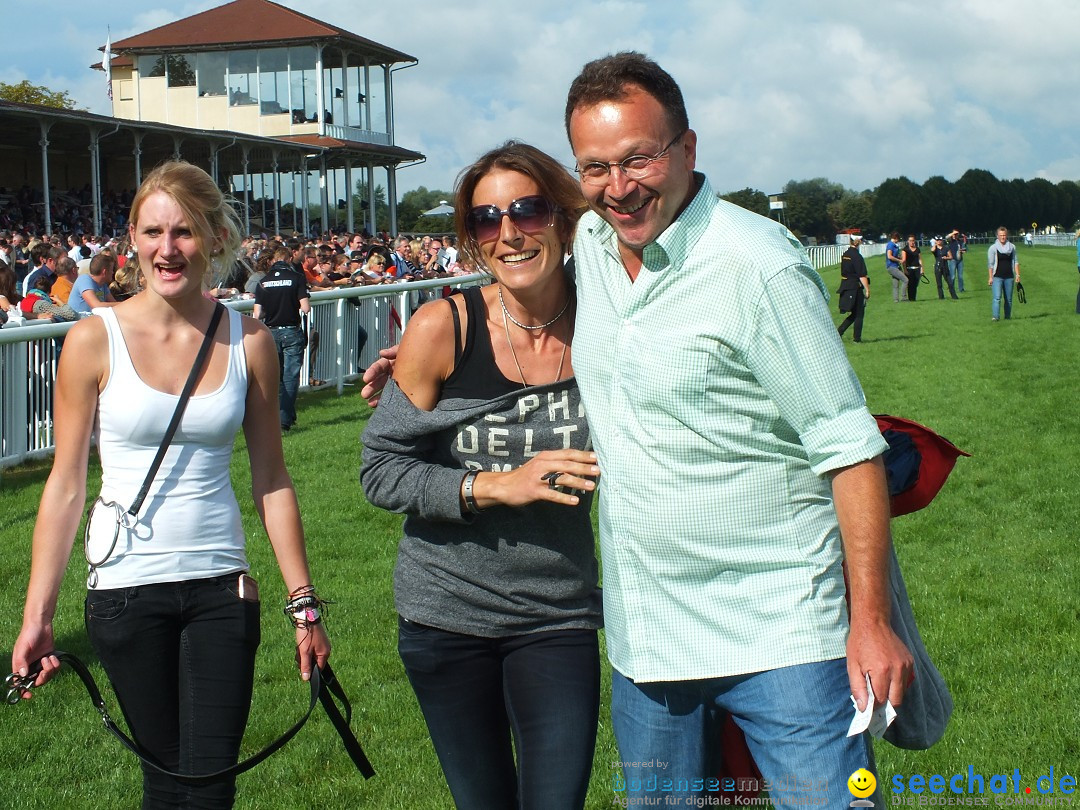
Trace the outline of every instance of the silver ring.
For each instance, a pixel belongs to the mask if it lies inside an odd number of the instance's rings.
[[[556,482],[559,477],[563,474],[561,471],[553,471],[541,476],[541,480],[546,481],[549,489],[555,490],[559,488]]]

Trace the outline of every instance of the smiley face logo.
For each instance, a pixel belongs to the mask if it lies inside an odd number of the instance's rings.
[[[873,773],[863,767],[850,775],[847,785],[852,795],[858,798],[865,798],[870,796],[874,791],[876,787],[876,779]]]

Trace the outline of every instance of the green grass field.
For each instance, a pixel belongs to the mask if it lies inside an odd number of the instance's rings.
[[[945,740],[927,752],[904,752],[882,743],[877,749],[879,771],[886,790],[892,775],[976,773],[1022,773],[1022,790],[1047,773],[1080,775],[1080,675],[1075,664],[1080,644],[1080,513],[1074,385],[1080,318],[1074,314],[1075,250],[1048,248],[1020,250],[1027,305],[1015,305],[1013,321],[992,323],[980,247],[974,245],[966,271],[968,292],[958,301],[938,301],[933,285],[923,285],[916,303],[893,304],[881,256],[869,261],[873,290],[861,345],[846,344],[872,409],[924,422],[973,455],[960,461],[944,491],[928,509],[893,521],[894,538],[924,639],[953,692],[957,707]],[[317,585],[334,602],[328,622],[336,671],[354,702],[354,727],[379,773],[366,784],[355,772],[321,711],[287,748],[239,780],[239,808],[448,808],[452,806],[422,720],[396,653],[391,577],[400,519],[366,505],[357,482],[360,433],[369,410],[353,388],[343,398],[325,391],[301,397],[301,424],[285,437],[287,458],[299,492]],[[0,800],[6,808],[131,808],[139,805],[140,780],[135,760],[104,732],[76,677],[68,672],[41,690],[34,700],[0,710]],[[234,457],[234,480],[250,535],[249,554],[263,593],[263,640],[245,752],[252,753],[289,726],[305,705],[306,690],[294,673],[290,629],[277,607],[284,588],[247,496],[249,476],[242,438]],[[9,651],[20,625],[32,529],[47,463],[5,471],[0,479],[0,646],[6,671]],[[55,622],[58,646],[83,656],[105,683],[85,640],[81,613],[84,567],[76,547]],[[604,703],[588,808],[612,807],[612,764],[617,758]],[[822,273],[831,291],[839,285],[834,267]]]

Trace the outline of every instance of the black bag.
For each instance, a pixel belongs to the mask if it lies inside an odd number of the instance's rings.
[[[851,288],[853,289],[841,290],[839,294],[838,308],[840,313],[849,313],[853,311],[858,293],[858,288]]]

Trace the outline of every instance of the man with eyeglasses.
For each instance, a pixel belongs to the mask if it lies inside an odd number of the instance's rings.
[[[775,785],[796,776],[792,800],[835,806],[851,773],[874,763],[867,735],[845,737],[853,712],[849,696],[866,705],[868,677],[877,703],[900,703],[912,669],[912,656],[889,627],[889,506],[881,455],[886,448],[825,306],[828,293],[796,239],[783,226],[720,200],[705,177],[695,171],[697,134],[690,128],[680,88],[656,63],[637,53],[621,53],[589,63],[571,85],[564,118],[589,211],[578,224],[574,247],[579,292],[574,364],[603,475],[599,522],[603,558],[606,638],[613,672],[612,713],[628,797],[691,795],[718,772],[713,746],[717,724],[729,714],[742,729],[761,774]],[[840,564],[846,559],[848,588]]]

